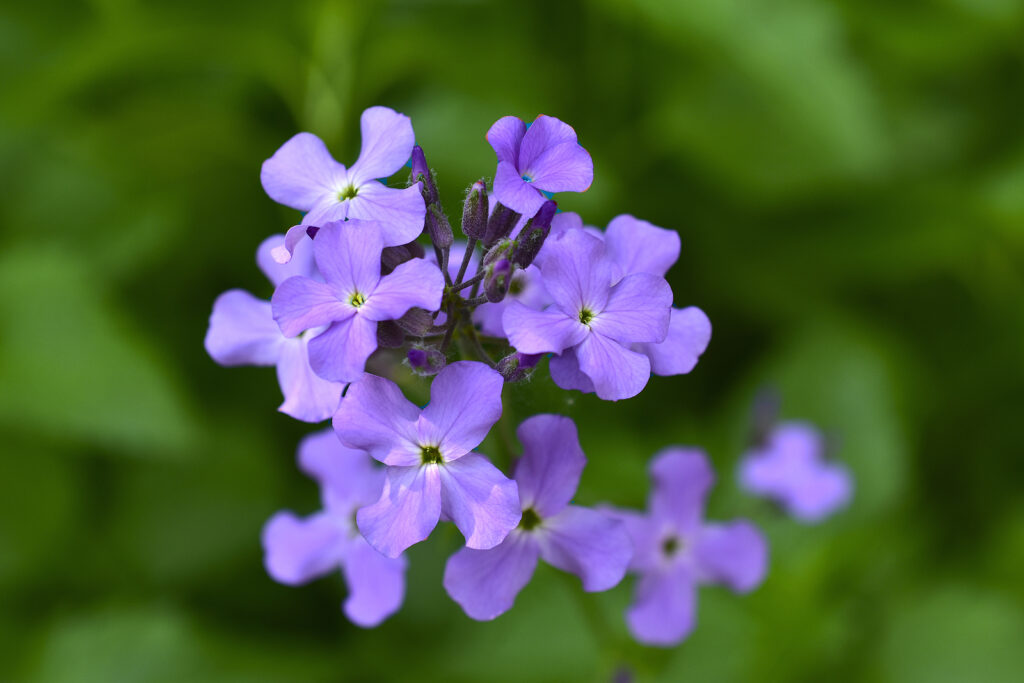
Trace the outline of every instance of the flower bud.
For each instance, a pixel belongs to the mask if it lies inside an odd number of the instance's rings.
[[[504,378],[508,382],[518,382],[528,377],[541,359],[544,354],[524,354],[519,352],[515,352],[510,355],[503,358],[498,362],[496,369]]]
[[[482,261],[482,266],[488,266],[493,264],[502,259],[507,259],[511,258],[514,242],[507,239],[502,239],[495,244],[486,252]]]
[[[462,220],[462,231],[468,238],[482,239],[486,232],[488,217],[488,202],[486,185],[482,179],[472,185],[465,201]]]
[[[485,246],[490,246],[499,240],[508,236],[520,218],[520,214],[498,202],[489,218],[483,240]]]
[[[400,264],[412,259],[413,257],[406,245],[390,247],[384,248],[381,253],[381,274],[386,275],[393,271]]]
[[[425,222],[428,234],[432,242],[438,249],[447,250],[453,244],[453,233],[448,219],[441,209],[439,204],[429,204],[427,210]]]
[[[417,182],[421,182],[421,193],[427,206],[439,202],[439,195],[434,177],[426,161],[422,148],[418,145],[413,147],[411,158],[412,170],[410,176],[410,184]]]
[[[519,235],[513,257],[513,261],[519,268],[525,268],[532,263],[541,249],[550,231],[551,225],[557,206],[556,202],[549,200],[544,203],[533,218],[529,220]]]
[[[417,337],[423,337],[427,335],[429,330],[433,325],[433,318],[430,312],[418,307],[412,307],[403,316],[394,322],[409,335]]]
[[[436,347],[428,346],[415,345],[408,351],[406,361],[414,373],[421,376],[431,376],[437,374],[446,364],[445,356]]]
[[[511,279],[513,268],[512,264],[506,259],[502,259],[487,267],[486,275],[483,282],[484,292],[488,300],[494,304],[503,300],[508,291]]]
[[[382,321],[377,324],[377,342],[379,348],[399,348],[404,342],[405,335],[403,331],[395,321]]]

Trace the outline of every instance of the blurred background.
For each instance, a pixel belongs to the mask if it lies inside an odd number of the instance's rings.
[[[1024,457],[1024,32],[1024,4],[1016,0],[630,0],[483,2],[40,1],[4,4],[0,18],[0,680],[13,682],[144,681],[607,681],[626,671],[637,681],[1024,681]],[[344,163],[358,155],[358,113],[377,103],[409,114],[453,216],[467,186],[496,166],[483,134],[499,116],[551,114],[571,123],[594,159],[596,179],[589,193],[558,198],[597,226],[626,211],[681,233],[683,255],[669,276],[678,305],[700,305],[715,326],[709,351],[689,377],[654,378],[641,397],[615,404],[555,390],[547,378],[505,392],[518,417],[551,410],[575,417],[590,461],[577,500],[643,506],[649,456],[669,442],[707,447],[720,476],[710,504],[711,518],[752,517],[773,546],[770,574],[761,589],[744,598],[714,587],[701,591],[698,630],[678,649],[658,650],[631,645],[620,616],[631,598],[632,580],[603,595],[582,594],[576,580],[542,566],[511,612],[492,623],[472,623],[442,591],[442,563],[460,542],[450,525],[412,551],[406,607],[380,628],[366,632],[344,621],[340,576],[295,589],[276,585],[263,572],[258,532],[267,517],[285,506],[305,515],[319,507],[317,491],[294,467],[294,445],[313,428],[275,412],[281,396],[270,368],[218,368],[201,346],[215,295],[233,286],[270,296],[252,257],[260,240],[293,224],[295,213],[268,200],[258,182],[260,164],[297,130],[314,131]],[[745,445],[752,399],[764,385],[778,388],[784,417],[812,420],[837,440],[858,485],[852,507],[818,526],[800,526],[737,491],[734,466]]]

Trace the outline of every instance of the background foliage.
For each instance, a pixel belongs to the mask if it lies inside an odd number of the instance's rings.
[[[624,664],[642,681],[1021,681],[1024,519],[1021,415],[1024,409],[1024,7],[1018,0],[599,0],[496,2],[57,2],[5,3],[0,21],[0,681],[606,681]],[[342,161],[356,158],[359,111],[383,103],[410,115],[453,215],[465,187],[496,163],[482,135],[500,115],[550,113],[572,123],[595,160],[596,182],[587,194],[561,198],[594,225],[626,211],[681,232],[684,254],[670,276],[678,304],[703,306],[715,328],[710,350],[689,378],[655,378],[641,397],[616,405],[554,391],[547,379],[506,393],[519,417],[550,409],[576,418],[590,462],[577,500],[643,504],[648,456],[669,442],[705,445],[721,473],[710,507],[719,519],[748,514],[764,526],[773,547],[767,584],[747,599],[714,588],[701,594],[699,629],[682,647],[662,652],[629,644],[619,615],[629,600],[629,583],[603,596],[582,595],[575,580],[543,568],[510,613],[490,624],[471,623],[442,592],[442,561],[460,542],[451,528],[412,550],[407,605],[379,630],[361,631],[343,620],[339,578],[296,589],[274,585],[262,571],[258,529],[281,506],[307,513],[317,506],[316,490],[293,466],[294,446],[308,428],[274,411],[280,398],[270,369],[220,369],[203,354],[202,339],[214,296],[235,285],[270,295],[251,257],[261,239],[290,225],[294,215],[262,195],[258,164],[299,129],[318,133]],[[766,383],[781,390],[784,416],[812,419],[836,437],[859,485],[853,508],[819,527],[800,527],[736,492],[732,468],[743,446],[750,401]]]

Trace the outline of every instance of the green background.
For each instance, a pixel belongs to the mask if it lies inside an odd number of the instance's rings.
[[[136,681],[607,681],[624,666],[640,681],[1007,681],[1024,679],[1024,499],[1024,6],[1015,0],[605,0],[561,2],[55,2],[6,2],[0,16],[0,680],[21,682]],[[653,379],[641,397],[615,404],[555,390],[546,378],[505,392],[518,418],[550,409],[576,418],[589,462],[577,500],[640,506],[647,491],[647,458],[669,442],[706,446],[721,476],[711,500],[712,518],[753,517],[772,542],[771,573],[759,591],[741,598],[717,587],[701,591],[698,631],[678,649],[656,650],[630,645],[621,618],[632,582],[600,596],[580,593],[577,580],[542,567],[510,613],[489,624],[470,622],[442,591],[441,568],[460,540],[449,524],[410,553],[408,597],[400,614],[371,632],[347,624],[338,608],[345,591],[339,576],[296,589],[271,583],[260,566],[259,527],[277,508],[314,511],[318,493],[293,465],[294,446],[311,429],[274,411],[280,400],[272,369],[221,369],[204,354],[202,340],[214,296],[233,286],[270,294],[252,259],[260,240],[293,224],[295,213],[268,200],[258,182],[259,164],[299,129],[321,135],[339,160],[352,163],[358,151],[358,113],[377,103],[409,114],[453,216],[466,186],[496,165],[483,133],[499,116],[551,114],[571,123],[594,158],[596,180],[588,193],[559,198],[596,226],[625,211],[681,232],[683,253],[669,277],[679,305],[701,305],[715,326],[710,348],[691,376]],[[858,482],[853,507],[819,526],[799,526],[736,491],[733,466],[744,445],[751,400],[767,384],[779,389],[784,417],[811,419],[835,437]]]

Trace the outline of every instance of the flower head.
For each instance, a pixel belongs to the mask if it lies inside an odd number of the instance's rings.
[[[635,639],[646,644],[668,646],[681,642],[695,626],[697,586],[704,583],[722,583],[737,592],[749,592],[762,582],[767,568],[767,543],[754,525],[742,520],[724,524],[704,522],[705,499],[714,481],[714,474],[705,454],[698,449],[668,448],[655,456],[650,468],[653,481],[648,514],[619,510],[614,512],[626,524],[635,549],[630,571],[639,575],[634,602],[626,614],[627,623]]]
[[[375,626],[396,611],[404,599],[406,558],[387,558],[372,548],[359,533],[354,522],[356,510],[377,498],[382,490],[384,474],[365,453],[342,446],[330,429],[307,436],[300,444],[298,453],[299,467],[320,484],[323,510],[303,519],[288,511],[277,512],[265,525],[262,536],[267,572],[278,582],[289,585],[302,584],[340,568],[350,591],[343,609],[349,619],[360,626],[369,627]]]
[[[291,337],[308,330],[327,326],[325,330],[309,343],[310,365],[320,377],[334,381],[356,381],[362,376],[367,358],[377,349],[377,322],[398,319],[413,306],[433,310],[439,307],[445,282],[437,266],[423,259],[414,258],[400,264],[388,275],[381,277],[380,264],[382,248],[380,233],[372,222],[353,219],[329,224],[320,229],[313,244],[316,262],[325,282],[302,276],[291,277],[279,285],[272,298],[273,315],[285,335]]]
[[[525,216],[533,216],[546,199],[542,192],[552,193],[565,191],[582,192],[588,189],[593,179],[593,162],[588,152],[578,144],[576,134],[572,127],[553,117],[540,115],[529,126],[517,117],[507,116],[500,119],[489,129],[486,137],[497,155],[498,163],[494,181],[493,193],[499,202]]]
[[[482,549],[497,546],[520,520],[521,513],[516,486],[482,455],[471,452],[484,438],[501,415],[502,376],[480,362],[462,361],[447,365],[432,382],[430,403],[422,410],[404,398],[398,386],[384,378],[368,375],[351,389],[334,418],[334,428],[341,441],[349,447],[362,449],[387,466],[383,492],[377,502],[358,511],[358,526],[370,544],[389,557],[395,557],[406,548],[427,538],[441,517],[453,521],[466,538],[467,547]]]
[[[571,419],[555,415],[537,415],[526,420],[518,427],[517,434],[523,446],[523,456],[517,463],[514,478],[518,485],[522,515],[519,525],[500,545],[487,550],[461,549],[447,561],[444,578],[445,589],[470,617],[480,620],[493,619],[511,608],[516,596],[531,578],[539,558],[556,567],[579,576],[586,591],[603,591],[615,586],[623,578],[632,553],[632,545],[624,526],[602,512],[569,504],[576,491],[586,459],[579,443],[576,427]]]
[[[389,177],[401,169],[410,157],[414,143],[414,132],[409,118],[386,107],[376,106],[365,110],[360,119],[362,139],[360,156],[349,169],[333,159],[322,140],[310,133],[299,133],[286,142],[273,156],[264,162],[261,172],[261,182],[268,195],[277,202],[306,213],[301,226],[321,226],[330,222],[352,218],[377,221],[374,228],[379,231],[383,246],[395,246],[412,241],[423,231],[425,206],[418,182],[405,189],[389,188],[376,179]],[[304,237],[304,228],[298,226],[290,230],[283,248],[278,247],[273,256],[281,262],[287,262],[296,243]]]
[[[848,503],[852,494],[853,482],[848,470],[844,466],[824,460],[824,441],[820,433],[812,425],[801,422],[787,422],[779,425],[769,434],[766,443],[746,453],[741,461],[739,479],[741,486],[749,492],[775,500],[792,516],[801,521],[813,523],[824,519]]]

